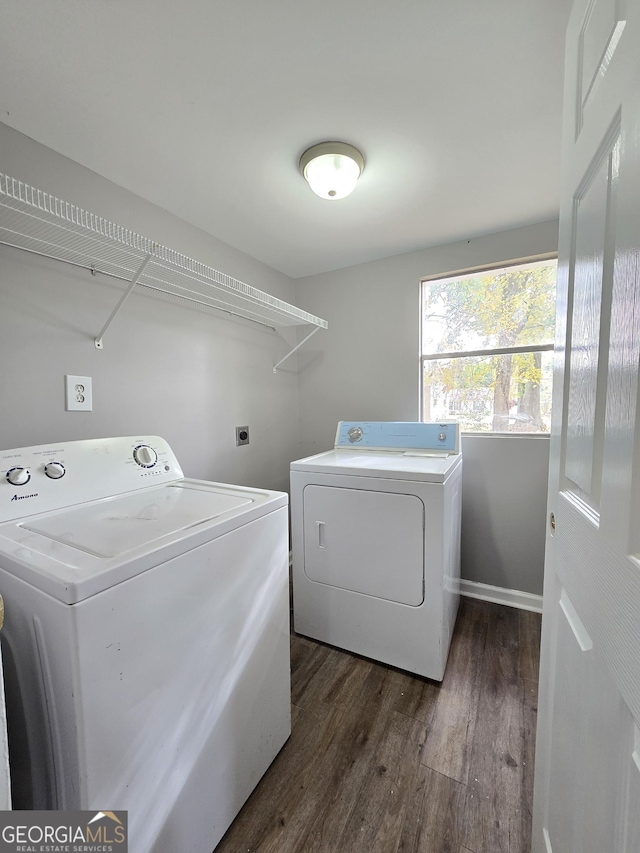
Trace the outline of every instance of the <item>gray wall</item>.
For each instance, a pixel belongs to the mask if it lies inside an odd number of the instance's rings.
[[[536,594],[542,594],[544,558],[549,441],[547,437],[526,435],[515,437],[467,434],[463,436],[463,528],[461,556],[464,579]]]
[[[39,443],[115,435],[157,433],[168,439],[188,476],[280,489],[288,489],[288,464],[297,454],[297,383],[295,355],[276,376],[271,368],[291,347],[276,333],[245,321],[229,319],[151,297],[134,294],[105,336],[103,351],[96,350],[93,341],[119,298],[121,287],[86,272],[0,245],[0,447],[5,449]],[[0,123],[0,170],[165,244],[289,302],[295,300],[292,280]],[[92,376],[94,405],[92,413],[64,412],[64,374]],[[251,425],[251,445],[235,448],[235,425]]]
[[[557,252],[557,220],[480,238],[393,257],[324,274],[296,280],[296,304],[328,320],[329,330],[318,334],[299,352],[299,381],[300,456],[306,456],[332,447],[337,421],[350,419],[411,420],[419,419],[419,283],[421,278]],[[463,578],[470,580],[538,594],[542,593],[548,438],[464,436]]]

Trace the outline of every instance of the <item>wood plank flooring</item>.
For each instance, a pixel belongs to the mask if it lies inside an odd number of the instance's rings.
[[[292,634],[292,735],[218,846],[215,853],[529,853],[530,845],[540,621],[539,615],[463,597],[444,681],[441,685]]]

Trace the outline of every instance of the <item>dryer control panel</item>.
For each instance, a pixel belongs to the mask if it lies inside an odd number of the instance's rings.
[[[336,449],[344,448],[370,450],[383,450],[410,453],[458,454],[460,450],[460,428],[458,422],[440,422],[434,423],[412,422],[343,422],[338,423],[335,444]]]

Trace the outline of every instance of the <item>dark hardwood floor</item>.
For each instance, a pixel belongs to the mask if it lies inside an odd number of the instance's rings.
[[[529,853],[539,651],[540,615],[463,597],[444,681],[441,685],[292,634],[292,735],[218,846],[215,853],[479,853]]]

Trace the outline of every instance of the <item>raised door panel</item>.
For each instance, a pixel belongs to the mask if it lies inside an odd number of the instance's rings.
[[[624,853],[637,853],[640,849],[640,728],[634,725],[633,738],[634,750],[631,757],[627,762],[627,782],[624,800],[626,811],[624,819],[624,828],[625,836]]]
[[[573,271],[572,282],[579,281],[579,288],[570,287],[570,302],[572,309],[568,332],[566,378],[568,382],[568,412],[564,427],[566,487],[570,490],[577,486],[578,493],[599,513],[602,470],[602,455],[606,391],[607,351],[609,329],[612,265],[612,248],[608,239],[615,207],[619,153],[619,130],[617,126],[606,137],[576,195],[574,206]]]
[[[577,93],[577,132],[581,128],[593,90],[597,87],[598,80],[603,77],[613,57],[625,25],[625,0],[590,0],[580,33],[577,56],[579,67],[577,77],[578,86]]]
[[[558,606],[558,618],[552,741],[552,762],[547,830],[547,844],[554,853],[598,853],[623,850],[626,811],[630,803],[624,792],[628,789],[627,776],[633,727],[633,719],[612,682],[609,674],[568,596],[563,590]]]

